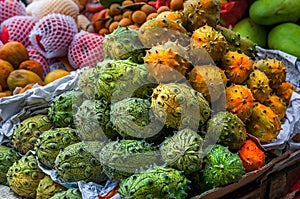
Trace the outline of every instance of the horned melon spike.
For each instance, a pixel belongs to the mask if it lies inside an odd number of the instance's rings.
[[[254,70],[249,76],[249,78],[246,83],[247,83],[247,85],[250,89],[252,91],[253,97],[257,100],[262,103],[266,101],[270,94],[272,90],[269,85],[269,80],[265,73],[259,70]]]
[[[221,4],[219,0],[187,0],[184,4],[183,12],[183,16],[184,26],[187,30],[191,32],[202,26],[206,24],[213,26],[217,25],[220,20],[220,18]]]
[[[221,66],[225,71],[225,73],[228,79],[233,83],[238,84],[242,84],[247,79],[249,75],[253,70],[252,68],[253,64],[252,59],[251,61],[250,57],[243,53],[240,53],[236,51],[228,51],[222,58],[222,62]]]
[[[252,112],[253,105],[254,99],[252,93],[250,89],[243,85],[233,85],[231,86],[226,88],[226,109],[230,112],[235,114],[244,122],[249,118]]]
[[[241,37],[240,34],[222,26],[218,25],[216,25],[215,28],[216,30],[221,31],[222,34],[225,38],[228,43],[228,50],[231,51],[238,51],[239,53],[243,53],[250,57],[252,59],[254,59],[256,56],[257,51],[256,50],[256,44],[250,40],[245,37]]]
[[[253,65],[254,69],[258,69],[262,71],[266,74],[270,81],[270,87],[274,89],[274,88],[278,88],[281,84],[281,83],[285,81],[286,75],[286,69],[284,64],[282,61],[278,60],[275,58],[265,58],[267,59],[263,59],[256,61],[255,61]]]
[[[215,62],[220,60],[225,52],[226,52],[227,47],[227,43],[225,38],[221,33],[221,32],[206,24],[206,25],[202,26],[194,31],[191,37],[190,45],[191,49],[192,52],[199,48],[204,48]]]
[[[192,66],[187,54],[188,50],[187,48],[182,46],[177,42],[169,41],[161,45],[154,46],[149,50],[148,50],[144,59],[145,65],[149,72],[157,81],[161,83],[176,82],[185,79],[186,74],[191,70]]]

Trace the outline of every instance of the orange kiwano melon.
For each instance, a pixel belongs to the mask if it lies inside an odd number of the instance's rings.
[[[7,78],[9,75],[14,69],[12,65],[8,62],[4,60],[0,59],[0,87],[1,85],[2,89],[4,89],[8,87],[6,82]]]
[[[51,71],[45,76],[44,83],[45,85],[58,79],[70,74],[70,72],[62,69],[56,69]]]
[[[28,52],[26,48],[22,43],[15,41],[10,41],[12,42],[8,42],[1,47],[0,50],[0,59],[2,59],[8,61],[9,63],[13,65],[14,69],[16,69],[18,68],[20,63],[24,61],[29,59],[29,57]]]
[[[35,84],[36,83],[40,85],[43,85],[43,82],[41,78],[35,73],[31,71],[23,69],[17,69],[10,73],[10,74],[7,79],[7,83],[10,90],[12,91],[17,87],[24,87],[29,84],[31,83]]]

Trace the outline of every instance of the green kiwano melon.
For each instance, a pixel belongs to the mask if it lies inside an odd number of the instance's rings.
[[[155,167],[142,172],[138,172],[127,178],[121,181],[120,186],[118,192],[121,198],[126,198],[143,199],[147,198],[168,199],[183,199],[187,197],[187,193],[186,192],[189,188],[189,181],[183,174],[183,172],[172,168],[162,167]]]
[[[165,139],[165,140],[160,147],[160,151],[163,159],[170,167],[183,171],[187,174],[200,170],[202,166],[203,155],[202,150],[203,141],[200,135],[196,132],[189,129],[183,129],[171,137]]]
[[[100,163],[97,158],[93,154],[93,152],[90,152],[89,147],[82,142],[79,142],[68,146],[64,149],[60,151],[56,158],[54,168],[56,169],[56,173],[58,178],[65,182],[75,182],[83,180],[83,181],[90,182],[90,181],[98,183],[105,181],[107,179],[105,174],[102,171],[102,167]],[[99,147],[103,143],[99,142]]]
[[[51,169],[54,167],[54,164],[56,157],[62,148],[63,149],[70,145],[81,141],[79,136],[76,130],[69,127],[65,127],[63,128],[57,128],[51,129],[47,131],[44,131],[44,133],[40,135],[37,141],[35,150],[38,158],[41,163],[45,166]]]
[[[228,150],[228,148],[220,145],[214,145],[210,152],[207,155],[204,160],[204,164],[202,180],[206,185],[208,189],[214,188],[235,182],[239,180],[245,172],[243,167],[242,162],[237,153],[233,153]]]
[[[14,144],[14,148],[19,152],[23,154],[27,153],[30,150],[34,149],[34,146],[38,138],[42,133],[44,131],[51,129],[53,126],[53,124],[46,115],[35,115],[24,120],[15,128],[13,132],[12,143]]]
[[[21,196],[28,198],[35,198],[36,194],[36,190],[38,186],[40,181],[45,175],[41,169],[39,168],[38,163],[36,157],[28,153],[28,154],[24,156],[12,165],[9,169],[7,173],[7,180],[10,187],[15,193]]]
[[[45,176],[40,182],[37,189],[36,199],[48,199],[54,195],[56,193],[60,191],[66,190],[66,188],[59,184],[53,181],[50,176]]]
[[[210,140],[210,141],[215,142],[224,146],[228,146],[230,148],[228,149],[236,150],[240,149],[240,148],[246,140],[247,137],[245,124],[243,122],[237,115],[229,112],[219,112],[211,117],[207,124],[207,133]]]
[[[74,113],[74,109],[79,106],[78,105],[82,103],[83,97],[83,96],[82,92],[73,90],[71,90],[63,93],[57,96],[52,100],[48,109],[48,116],[50,120],[54,123],[55,127],[70,127],[75,128],[73,116]]]
[[[19,159],[20,159],[20,157],[17,152],[13,149],[9,147],[2,145],[0,145],[0,185],[4,185],[8,182],[7,181],[6,175],[8,170],[13,164],[15,162]]]
[[[158,163],[158,154],[154,147],[150,144],[144,141],[134,140],[120,140],[116,141],[110,142],[104,146],[100,152],[99,157],[100,161],[102,164],[104,172],[109,178],[116,181],[120,181],[120,180],[128,177],[134,173],[137,169],[144,168],[155,163]]]

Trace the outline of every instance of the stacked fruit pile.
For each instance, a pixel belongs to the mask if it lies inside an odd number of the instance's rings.
[[[103,184],[109,179],[119,183],[112,195],[118,193],[121,198],[185,198],[200,194],[204,191],[236,182],[247,172],[260,169],[268,160],[264,151],[259,142],[270,143],[280,132],[281,124],[285,119],[285,112],[296,86],[285,81],[286,71],[283,61],[269,58],[256,60],[255,43],[219,25],[221,3],[217,0],[186,0],[182,13],[173,11],[145,22],[137,30],[119,26],[111,34],[107,34],[101,42],[106,59],[79,73],[78,89],[66,92],[55,97],[51,102],[45,115],[35,115],[21,121],[19,125],[14,129],[10,144],[1,146],[0,155],[0,166],[1,184],[7,183],[16,194],[29,198],[82,198],[78,189],[65,187],[59,182],[68,183],[82,181]],[[54,171],[56,181],[42,171],[43,167]]]

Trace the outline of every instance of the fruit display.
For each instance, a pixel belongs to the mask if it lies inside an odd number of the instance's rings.
[[[263,146],[275,142],[285,122],[292,95],[299,88],[287,80],[288,69],[283,61],[275,57],[260,58],[256,49],[257,45],[251,40],[226,27],[222,22],[224,1],[214,0],[133,0],[98,1],[90,0],[45,0],[29,3],[19,18],[1,21],[0,41],[4,43],[0,48],[0,92],[10,92],[17,97],[31,89],[51,90],[57,79],[73,73],[77,85],[66,91],[68,82],[63,82],[62,92],[46,100],[47,104],[35,112],[24,112],[11,122],[17,123],[6,143],[0,144],[0,162],[5,162],[0,168],[0,184],[8,185],[17,195],[27,198],[82,198],[90,189],[82,189],[82,183],[102,185],[112,182],[116,184],[114,194],[122,198],[189,198],[239,181],[244,175],[261,169],[273,159],[273,151],[266,150]],[[24,20],[24,16],[34,19],[23,33],[28,40],[15,40],[14,29],[16,22]],[[79,25],[79,15],[86,17],[85,25]],[[10,1],[17,5],[24,5],[19,1]],[[38,102],[30,106],[37,106]]]

